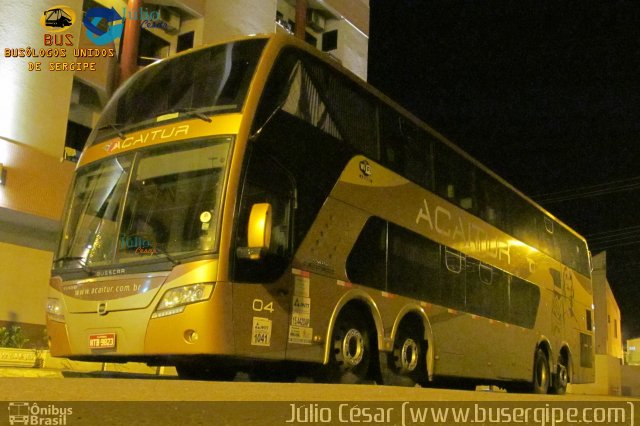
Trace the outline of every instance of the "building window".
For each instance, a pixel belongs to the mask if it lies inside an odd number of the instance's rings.
[[[329,31],[322,34],[322,51],[326,52],[338,49],[338,33],[337,29],[332,31]]]
[[[144,28],[140,33],[138,64],[140,66],[146,66],[169,56],[170,43],[164,40],[164,39],[153,34]]]
[[[179,52],[193,48],[194,44],[194,31],[192,31],[180,35],[178,36],[176,53],[177,52]]]
[[[308,32],[306,32],[305,35],[305,41],[311,45],[315,47],[317,47],[317,38]]]

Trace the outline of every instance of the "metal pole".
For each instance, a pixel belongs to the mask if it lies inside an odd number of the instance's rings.
[[[142,0],[129,0],[127,6],[127,15],[131,14],[132,19],[128,16],[123,17],[125,20],[125,25],[123,37],[120,67],[119,86],[138,70],[137,60],[138,54],[138,49],[141,29],[139,16],[136,16],[140,11],[142,4]]]
[[[296,23],[295,32],[295,36],[303,40],[305,39],[306,31],[307,14],[308,4],[308,0],[296,0],[296,14],[295,25]]]

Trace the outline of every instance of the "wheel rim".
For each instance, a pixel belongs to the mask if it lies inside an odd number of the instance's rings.
[[[564,365],[560,365],[558,369],[558,373],[559,385],[563,388],[567,386],[568,382],[568,373],[567,369]]]
[[[411,338],[407,338],[403,343],[402,347],[400,348],[399,355],[397,358],[397,367],[403,372],[411,372],[415,370],[418,364],[419,350],[417,343]]]
[[[360,364],[363,358],[365,350],[364,345],[364,339],[360,331],[354,328],[350,328],[342,339],[341,350],[343,361],[348,367],[354,367]]]

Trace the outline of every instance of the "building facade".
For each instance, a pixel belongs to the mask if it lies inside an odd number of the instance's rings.
[[[622,367],[624,356],[621,329],[621,313],[606,276],[606,251],[592,257],[592,278],[594,302],[595,350],[596,378],[595,384],[572,386],[573,393],[582,393],[600,395],[621,395],[622,389]]]

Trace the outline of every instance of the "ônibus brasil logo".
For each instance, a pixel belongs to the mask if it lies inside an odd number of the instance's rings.
[[[9,418],[9,425],[21,424],[26,425],[67,425],[67,416],[73,415],[73,408],[67,407],[60,407],[54,404],[49,404],[42,406],[35,402],[11,402],[8,404]]]

